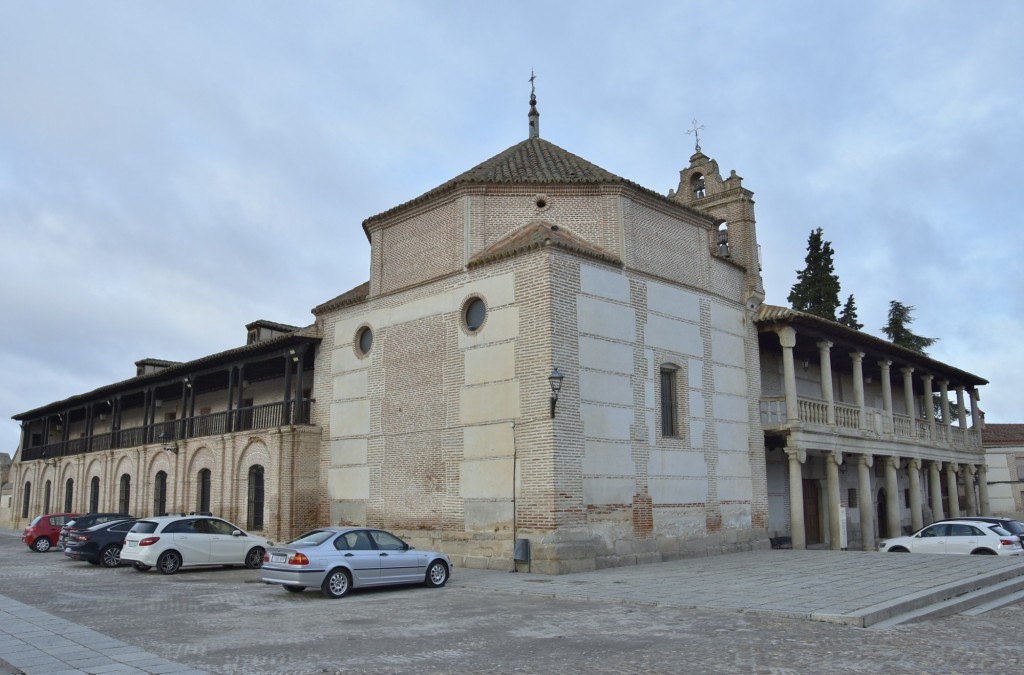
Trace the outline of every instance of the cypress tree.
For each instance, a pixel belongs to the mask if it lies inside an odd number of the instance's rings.
[[[855,330],[860,330],[864,325],[858,322],[857,310],[853,294],[850,294],[838,318],[839,323]]]
[[[817,228],[809,234],[804,270],[797,272],[797,281],[793,286],[787,299],[793,309],[806,312],[835,322],[835,313],[840,304],[839,299],[840,282],[838,276],[834,273],[833,252],[831,242],[823,241],[821,228]]]

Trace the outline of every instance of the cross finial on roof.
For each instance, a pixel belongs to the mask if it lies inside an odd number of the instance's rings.
[[[698,121],[695,117],[692,122],[693,128],[687,131],[687,135],[693,134],[695,137],[695,152],[702,152],[699,144],[699,131],[704,130],[704,125],[698,125]]]
[[[528,115],[529,119],[529,137],[530,139],[539,137],[539,113],[536,107],[535,83],[536,75],[531,67],[531,76],[529,80],[531,87],[530,110]]]

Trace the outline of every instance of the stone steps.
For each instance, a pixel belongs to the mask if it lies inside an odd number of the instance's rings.
[[[896,625],[956,614],[974,616],[1024,598],[1024,576],[1019,569],[1010,569],[930,589],[914,596],[907,596],[892,603],[884,603],[863,609],[864,626],[876,630],[884,630]]]

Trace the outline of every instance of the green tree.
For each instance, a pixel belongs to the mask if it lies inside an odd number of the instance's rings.
[[[831,242],[823,241],[821,227],[809,233],[804,271],[797,271],[797,281],[793,286],[787,299],[793,309],[806,312],[835,322],[835,313],[840,304],[839,299],[840,284],[838,276],[834,273],[833,252]]]
[[[889,307],[888,322],[882,329],[892,343],[927,356],[926,348],[937,342],[938,338],[930,338],[917,335],[910,331],[909,326],[913,321],[911,314],[915,307],[902,304],[896,300],[892,300]]]
[[[843,308],[840,313],[838,320],[839,323],[855,330],[859,330],[864,327],[858,320],[857,312],[854,295],[850,294]]]

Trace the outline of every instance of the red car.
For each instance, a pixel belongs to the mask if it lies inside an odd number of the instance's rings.
[[[76,513],[57,513],[37,516],[25,529],[21,540],[33,550],[39,552],[45,552],[56,545],[61,528],[68,521],[80,515]]]

